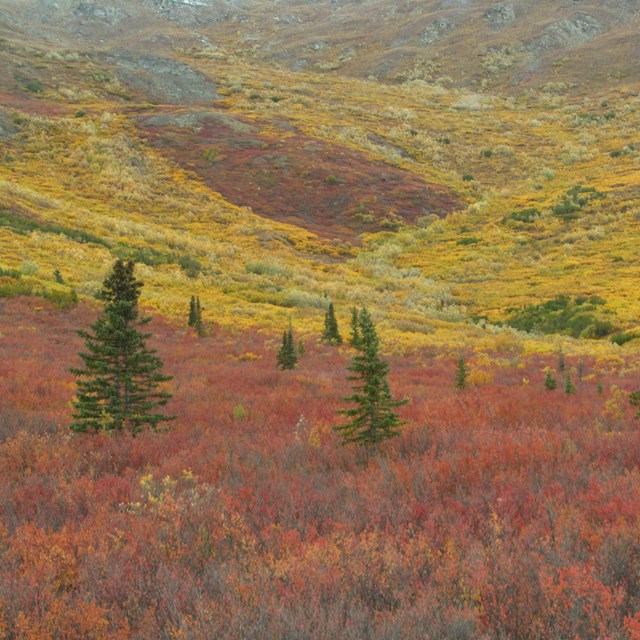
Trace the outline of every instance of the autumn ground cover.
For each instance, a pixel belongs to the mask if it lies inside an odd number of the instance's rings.
[[[343,376],[349,348],[330,348],[306,338],[306,353],[295,372],[279,372],[275,367],[277,336],[269,332],[234,332],[213,327],[208,338],[200,339],[182,327],[157,317],[151,325],[175,394],[168,410],[178,417],[169,429],[139,436],[73,435],[68,429],[73,383],[67,367],[76,364],[81,342],[73,331],[93,319],[97,309],[84,303],[64,313],[34,298],[3,299],[0,311],[0,422],[2,426],[0,450],[0,627],[3,637],[20,639],[137,638],[475,638],[637,638],[640,625],[639,578],[640,438],[626,394],[640,385],[634,358],[564,360],[577,388],[574,396],[543,389],[544,368],[558,369],[558,357],[494,352],[468,355],[470,388],[454,388],[455,359],[435,350],[391,356],[393,393],[412,400],[401,412],[408,422],[401,437],[385,446],[382,455],[368,459],[354,449],[341,447],[331,428],[348,387]]]

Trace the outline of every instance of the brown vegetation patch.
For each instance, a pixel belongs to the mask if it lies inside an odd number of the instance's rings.
[[[203,178],[208,185],[236,204],[250,207],[263,216],[303,227],[324,237],[353,240],[360,233],[396,228],[400,222],[413,223],[417,218],[431,214],[444,217],[459,205],[459,199],[449,190],[349,148],[309,137],[299,132],[247,121],[213,112],[177,113],[142,117],[137,121],[140,129],[151,144]]]

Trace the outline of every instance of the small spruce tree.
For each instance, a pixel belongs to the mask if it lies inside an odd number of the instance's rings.
[[[640,409],[640,397],[640,391],[635,391],[630,393],[629,397],[629,401],[632,406]],[[635,416],[636,419],[640,419],[640,410]]]
[[[202,308],[200,302],[199,296],[196,296],[195,303],[195,322],[194,327],[199,337],[204,337],[205,333],[204,324],[202,317]]]
[[[59,269],[55,269],[54,272],[54,278],[57,283],[61,284],[65,284],[65,281]]]
[[[191,296],[189,309],[188,324],[189,327],[193,327],[199,337],[205,336],[204,325],[202,318],[202,311],[199,296]]]
[[[360,328],[359,323],[360,325],[359,313],[358,309],[354,307],[351,314],[351,335],[349,343],[352,347],[356,349],[360,349],[361,345]]]
[[[297,357],[294,338],[291,325],[290,323],[288,330],[284,331],[283,334],[282,344],[277,356],[277,366],[282,370],[291,370],[296,368],[297,364]]]
[[[558,354],[558,370],[562,373],[564,373],[566,366],[564,355],[561,349]]]
[[[197,320],[197,313],[196,296],[192,295],[190,300],[188,320],[188,327],[195,327]]]
[[[457,389],[462,389],[466,388],[467,384],[467,369],[464,358],[462,356],[457,360],[456,374],[455,385]]]
[[[393,409],[406,404],[407,400],[393,400],[387,379],[389,368],[388,363],[379,356],[379,340],[374,324],[368,311],[365,307],[354,314],[357,319],[352,335],[358,335],[358,353],[353,357],[352,364],[348,369],[351,373],[347,379],[353,383],[352,394],[344,399],[354,404],[354,407],[338,411],[348,418],[348,422],[333,428],[342,436],[343,444],[352,443],[376,449],[380,443],[399,434],[399,428],[403,423]]]
[[[570,374],[566,374],[564,380],[564,390],[567,395],[571,395],[575,393],[575,387],[572,381]]]
[[[341,345],[343,341],[339,331],[337,320],[335,314],[333,303],[330,303],[328,309],[325,314],[324,325],[323,341],[328,344],[335,345]]]
[[[144,426],[157,427],[159,423],[173,419],[159,412],[159,407],[165,406],[172,395],[160,389],[162,383],[169,381],[172,377],[161,374],[162,363],[155,350],[149,349],[146,343],[151,334],[142,332],[138,329],[149,322],[150,318],[139,318],[138,300],[143,283],[134,277],[134,262],[117,260],[110,275],[104,281],[99,297],[104,303],[104,310],[90,327],[91,331],[79,330],[79,335],[85,339],[86,351],[80,354],[85,367],[70,369],[77,379],[77,391],[71,428],[78,432],[103,430],[110,431],[126,429],[135,434],[142,430]]]
[[[549,391],[554,391],[557,387],[557,380],[552,374],[550,369],[547,369],[544,382],[545,389]]]

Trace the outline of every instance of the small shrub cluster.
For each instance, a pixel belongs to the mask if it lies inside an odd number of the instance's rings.
[[[591,338],[600,338],[611,334],[615,328],[610,321],[600,318],[596,312],[601,309],[605,302],[602,298],[596,296],[571,298],[565,295],[559,295],[552,299],[537,305],[528,305],[521,309],[512,309],[512,314],[507,321],[508,325],[514,328],[529,332],[533,331],[548,334],[558,333],[574,337]]]
[[[513,212],[503,218],[503,223],[512,220],[513,221],[526,223],[530,223],[538,219],[543,213],[538,209],[534,207],[516,211]]]
[[[578,213],[584,209],[592,201],[605,198],[605,194],[592,187],[584,187],[577,185],[567,191],[562,197],[551,209],[552,214],[557,217],[566,221],[574,220],[578,217]]]

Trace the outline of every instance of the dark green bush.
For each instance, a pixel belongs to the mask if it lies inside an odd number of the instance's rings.
[[[540,216],[542,212],[536,208],[528,208],[523,210],[515,211],[503,218],[503,222],[511,220],[519,222],[529,223],[532,222]]]
[[[625,333],[618,333],[611,336],[610,341],[621,346],[624,344],[640,337],[640,335],[632,332]]]
[[[44,84],[38,80],[29,80],[24,85],[27,90],[34,93],[40,93],[44,92],[45,88]]]
[[[6,269],[0,267],[0,278],[5,277],[11,278],[17,280],[18,280],[22,277],[22,273],[18,270],[14,269]]]
[[[521,309],[512,309],[507,324],[511,327],[529,332],[534,331],[547,334],[557,333],[571,336],[596,339],[609,335],[614,331],[614,326],[608,319],[600,317],[602,313],[601,308],[606,302],[598,296],[583,296],[572,299],[565,295],[559,295],[552,299],[537,305],[528,305]]]

